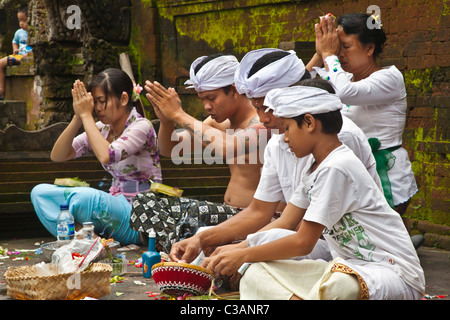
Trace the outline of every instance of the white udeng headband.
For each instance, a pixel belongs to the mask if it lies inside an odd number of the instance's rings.
[[[264,100],[264,105],[273,110],[273,114],[278,117],[291,118],[305,114],[318,114],[325,113],[342,109],[342,101],[334,94],[332,94],[325,90],[314,87],[302,86],[287,87],[289,88],[276,89],[269,91]]]
[[[297,57],[295,51],[290,50],[288,55],[278,60],[271,63],[258,71],[248,79],[248,74],[256,61],[264,55],[273,52],[280,51],[287,52],[283,50],[271,48],[267,48],[252,51],[246,54],[241,61],[236,71],[234,81],[237,91],[241,94],[245,94],[249,98],[257,98],[264,97],[271,89],[288,87],[299,81],[303,76],[305,72],[305,66],[302,60]]]
[[[199,57],[191,64],[190,71],[190,79],[185,82],[185,85],[189,85],[187,89],[193,88],[198,92],[214,90],[230,85],[234,83],[234,75],[239,63],[235,56],[229,55],[223,55],[225,56],[220,56],[211,60],[201,67],[195,75],[195,68],[206,56]]]

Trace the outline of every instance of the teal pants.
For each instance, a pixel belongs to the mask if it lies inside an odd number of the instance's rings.
[[[88,187],[66,187],[49,184],[39,184],[32,189],[31,196],[31,200],[39,219],[43,225],[52,235],[56,237],[56,220],[60,210],[60,204],[69,203],[69,209],[77,223],[81,224],[90,220],[94,225],[94,232],[105,239],[111,237],[122,245],[135,244],[140,244],[140,237],[138,232],[131,229],[130,224],[131,205],[123,195],[113,196],[103,191]]]

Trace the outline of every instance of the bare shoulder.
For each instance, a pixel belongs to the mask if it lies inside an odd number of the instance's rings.
[[[249,121],[245,129],[246,130],[255,130],[257,131],[261,129],[265,129],[264,125],[261,123],[258,115],[256,115]]]
[[[230,128],[230,122],[228,119],[220,123],[219,123],[210,117],[207,117],[203,122],[203,124],[214,128],[220,130],[224,132],[228,129]]]

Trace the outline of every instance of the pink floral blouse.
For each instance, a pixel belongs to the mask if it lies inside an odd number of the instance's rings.
[[[143,190],[150,180],[156,182],[162,182],[161,168],[159,158],[159,152],[157,142],[157,136],[152,124],[148,119],[144,118],[133,108],[128,118],[122,135],[116,140],[111,143],[109,147],[110,163],[102,166],[113,176],[110,193],[114,195],[118,193],[122,193],[126,196],[130,196]],[[85,132],[75,138],[72,145],[76,153],[76,158],[80,157],[92,151],[88,138]],[[98,121],[96,124],[103,136],[107,139],[111,126]],[[129,191],[134,189],[134,193]]]

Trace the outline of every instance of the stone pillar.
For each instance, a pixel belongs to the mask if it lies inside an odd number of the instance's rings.
[[[119,68],[119,51],[126,50],[129,41],[131,20],[130,7],[130,1],[126,0],[98,1],[80,0],[31,0],[29,5],[30,9],[29,32],[29,43],[33,48],[35,72],[34,79],[34,91],[37,96],[36,102],[39,116],[34,129],[41,129],[57,122],[69,121],[73,115],[71,89],[75,80],[79,79],[88,84],[94,75],[109,67]],[[79,25],[74,24],[75,18],[79,18]]]

